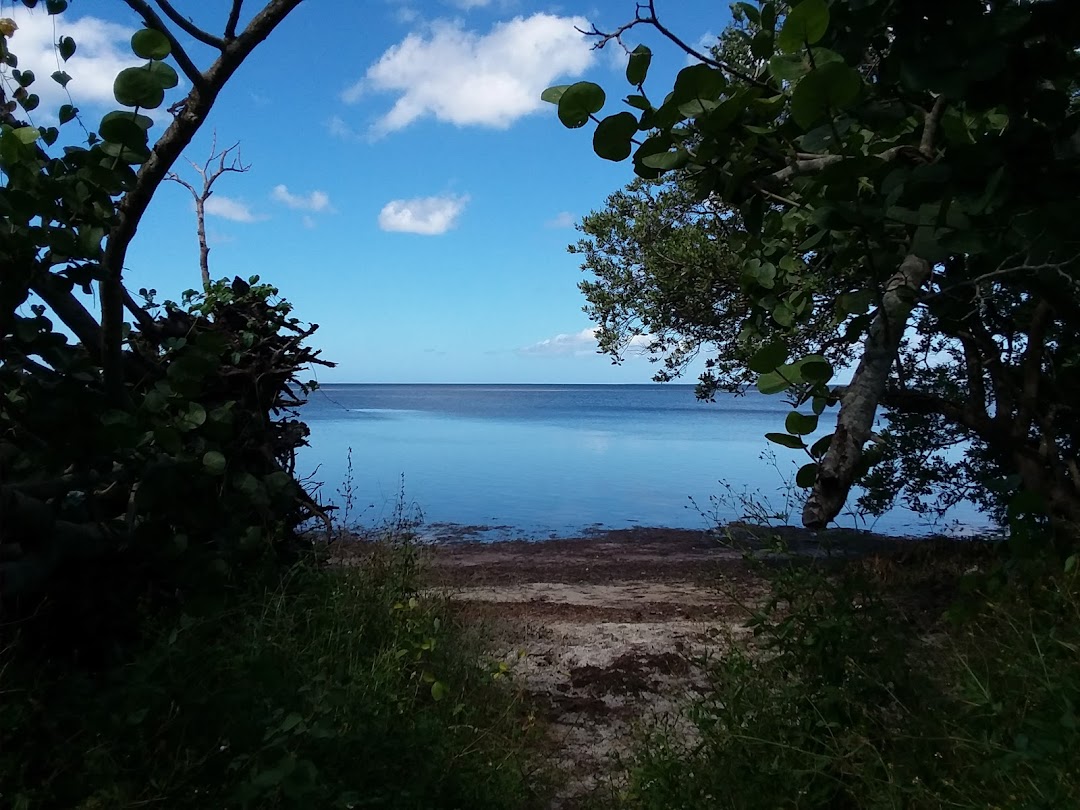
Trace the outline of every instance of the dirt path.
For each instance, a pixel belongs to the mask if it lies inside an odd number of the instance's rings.
[[[585,793],[617,789],[617,757],[626,753],[641,722],[663,714],[673,718],[680,698],[701,679],[695,657],[720,647],[727,630],[740,626],[746,614],[734,600],[757,601],[764,589],[737,552],[698,532],[671,530],[632,530],[606,533],[594,538],[442,546],[435,551],[430,572],[436,587],[445,588],[467,614],[493,621],[501,648],[517,679],[547,713],[553,764],[562,772],[566,786],[555,806],[573,808]]]

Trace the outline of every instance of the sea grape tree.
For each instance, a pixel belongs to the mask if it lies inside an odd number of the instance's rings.
[[[641,182],[672,179],[692,220],[633,236],[638,247],[691,234],[707,246],[676,255],[660,279],[657,254],[646,265],[608,248],[624,243],[611,222],[584,225],[610,241],[586,241],[586,267],[613,261],[586,290],[594,317],[608,318],[605,349],[616,352],[621,338],[650,319],[686,343],[668,359],[710,343],[720,346],[710,384],[736,388],[752,373],[761,392],[790,394],[797,408],[772,440],[809,454],[798,480],[810,488],[802,519],[810,527],[824,526],[839,514],[853,484],[864,476],[924,493],[933,483],[957,479],[975,497],[1013,511],[1049,514],[1063,537],[1075,537],[1080,521],[1078,330],[1080,326],[1080,199],[1080,19],[1068,0],[939,3],[926,0],[772,0],[736,4],[736,25],[713,53],[698,52],[663,25],[652,2],[639,3],[636,17],[613,32],[592,31],[600,46],[618,47],[635,27],[653,28],[694,59],[665,94],[647,87],[651,52],[642,45],[628,52],[626,109],[605,115],[606,93],[590,81],[550,88],[544,94],[570,129],[594,122],[593,148],[602,159],[630,161]],[[836,430],[811,446],[803,439],[832,404],[838,406]],[[885,408],[890,427],[866,450],[879,409]],[[969,448],[959,463],[939,451],[955,443]],[[850,366],[850,383],[835,384],[838,362]]]

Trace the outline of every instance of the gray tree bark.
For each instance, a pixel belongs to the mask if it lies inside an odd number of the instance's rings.
[[[803,510],[803,524],[810,529],[821,529],[833,521],[843,508],[855,479],[865,443],[869,440],[879,403],[885,390],[891,366],[895,358],[920,290],[930,277],[931,267],[928,262],[914,255],[907,255],[898,270],[889,280],[878,312],[865,338],[863,355],[851,381],[842,395],[836,428],[829,448],[819,465],[818,476]]]

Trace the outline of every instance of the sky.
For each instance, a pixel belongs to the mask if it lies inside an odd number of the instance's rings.
[[[633,177],[630,162],[608,163],[591,153],[591,127],[567,131],[539,96],[545,86],[593,80],[609,91],[604,115],[626,108],[625,54],[613,43],[600,52],[575,27],[609,30],[633,18],[635,0],[552,3],[523,0],[305,0],[251,56],[232,79],[185,158],[202,164],[216,135],[218,148],[238,143],[249,172],[222,176],[206,208],[213,277],[260,276],[294,304],[296,317],[321,325],[312,342],[338,367],[317,372],[321,382],[464,383],[645,383],[657,368],[633,351],[620,367],[598,353],[580,290],[580,260],[565,249],[579,237],[573,225]],[[126,64],[137,64],[127,44],[139,21],[121,0],[72,0],[68,11],[55,18],[23,9],[19,0],[0,0],[0,16],[14,17],[20,28],[10,43],[23,68],[34,68],[42,101],[33,123],[45,126],[66,96],[47,78],[57,65],[52,42],[70,34],[79,48],[65,69],[74,78],[67,87],[90,129],[112,108],[112,78]],[[127,256],[126,285],[133,291],[146,286],[171,299],[200,282],[192,196],[178,183],[166,183],[156,195]],[[656,0],[658,16],[687,42],[708,44],[728,21],[727,4],[702,0]],[[640,27],[629,35],[626,44],[648,43],[656,53],[647,88],[662,96],[686,61],[684,53]],[[175,5],[204,29],[221,34],[229,5],[225,0],[177,0]],[[198,66],[209,65],[214,52],[181,34],[180,39]],[[169,119],[164,109],[189,89],[183,83],[154,115],[159,134]],[[198,177],[183,160],[175,168],[190,183]],[[242,25],[262,3],[247,0]]]

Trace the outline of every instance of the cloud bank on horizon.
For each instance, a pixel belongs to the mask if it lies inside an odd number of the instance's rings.
[[[595,354],[600,350],[596,336],[599,328],[594,326],[583,329],[575,333],[562,333],[519,349],[518,353],[524,355],[553,356],[567,355],[580,356]],[[627,343],[628,355],[647,355],[647,347],[651,339],[650,335],[636,335]]]

